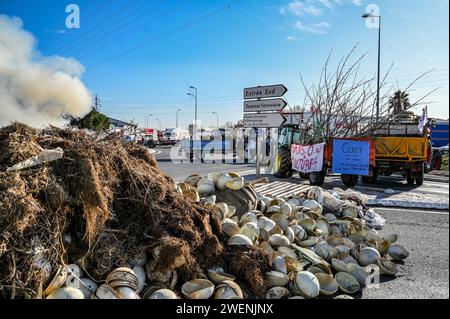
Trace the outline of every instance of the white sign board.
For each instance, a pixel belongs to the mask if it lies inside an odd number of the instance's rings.
[[[276,98],[281,97],[287,92],[287,88],[283,85],[273,85],[271,86],[261,86],[252,88],[248,88],[244,89],[244,100],[254,99],[265,98]]]
[[[278,113],[249,113],[244,115],[243,123],[245,128],[279,128],[285,123],[286,119],[282,114]]]
[[[245,101],[244,104],[244,112],[248,112],[273,111],[282,111],[287,105],[286,101],[284,99],[280,98],[278,99],[272,99],[252,101]]]
[[[325,143],[319,143],[321,144],[309,145],[292,145],[291,150],[292,169],[299,172],[304,173],[309,173],[318,172],[322,171],[323,167],[323,163],[324,149]]]

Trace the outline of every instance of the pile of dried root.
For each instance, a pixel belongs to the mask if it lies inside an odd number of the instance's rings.
[[[48,278],[42,260],[49,260],[53,273],[59,265],[78,262],[89,276],[100,283],[113,268],[125,265],[142,251],[147,251],[149,256],[157,247],[159,252],[156,269],[176,269],[179,278],[178,287],[187,280],[205,276],[206,268],[220,265],[236,275],[240,283],[247,287],[253,297],[262,297],[266,291],[262,274],[271,266],[268,256],[258,248],[243,249],[228,247],[225,243],[219,223],[203,205],[189,201],[177,192],[173,181],[158,169],[156,162],[146,149],[132,144],[125,145],[119,138],[112,136],[100,139],[82,132],[51,128],[44,130],[36,130],[18,123],[0,129],[0,298],[39,298]],[[6,172],[6,168],[39,154],[42,149],[54,149],[60,147],[65,153],[60,160],[16,172]]]

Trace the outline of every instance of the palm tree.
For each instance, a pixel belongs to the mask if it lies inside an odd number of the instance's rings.
[[[409,94],[405,91],[403,91],[399,90],[395,92],[393,96],[389,98],[389,108],[390,112],[392,115],[396,115],[401,113],[409,109],[411,106],[409,99]]]

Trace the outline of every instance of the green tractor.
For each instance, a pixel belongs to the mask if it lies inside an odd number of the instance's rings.
[[[302,134],[300,128],[298,124],[287,124],[282,126],[278,142],[278,153],[275,158],[275,177],[280,178],[289,178],[293,176],[292,164],[291,159],[291,146],[294,144],[302,144]],[[314,173],[303,173],[299,172],[299,177],[302,179],[309,180],[310,185],[315,186],[322,186],[324,183],[326,175],[325,171]]]
[[[292,177],[293,173],[291,159],[291,145],[294,143],[300,143],[300,133],[298,125],[291,124],[287,124],[282,127],[278,142],[278,153],[275,159],[275,177],[280,178],[287,178]]]

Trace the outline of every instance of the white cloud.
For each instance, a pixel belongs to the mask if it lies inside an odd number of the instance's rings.
[[[330,28],[330,24],[326,22],[315,22],[314,20],[325,15],[326,12],[336,10],[340,7],[346,5],[352,5],[361,6],[364,0],[292,0],[279,8],[280,13],[284,15],[291,15],[302,19],[302,21],[296,21],[293,26],[295,30],[307,33],[322,34],[326,34]],[[291,36],[286,38],[290,41],[292,41]]]
[[[288,36],[287,35],[286,40],[291,41],[295,41],[298,39],[294,36]]]
[[[285,6],[280,7],[280,11],[283,15],[288,13],[293,14],[297,16],[303,16],[307,15],[318,16],[322,14],[322,9],[318,7],[318,6],[313,3],[316,1],[309,1],[311,0],[304,1],[294,0],[289,3]]]
[[[325,34],[327,33],[329,28],[330,28],[330,24],[326,22],[322,22],[314,24],[306,24],[300,21],[296,21],[295,25],[294,23],[294,28],[300,31],[307,33],[321,34]]]
[[[319,16],[323,14],[324,9],[333,10],[338,6],[340,6],[351,1],[354,5],[360,6],[364,0],[293,0],[285,5],[279,8],[281,14],[292,14],[300,17],[311,16]]]

